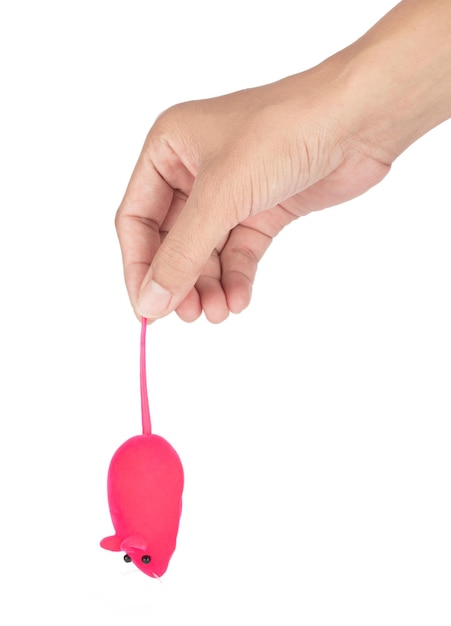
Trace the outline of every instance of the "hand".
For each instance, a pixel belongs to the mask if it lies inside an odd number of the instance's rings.
[[[175,310],[184,321],[193,321],[203,312],[211,322],[223,321],[229,312],[238,313],[249,304],[253,282],[259,260],[280,230],[299,216],[349,200],[369,189],[386,175],[394,159],[413,141],[451,115],[451,47],[449,35],[451,4],[442,0],[430,0],[427,12],[422,1],[405,0],[356,43],[309,71],[267,85],[212,99],[175,105],[160,116],[150,131],[117,214],[116,223],[122,251],[126,284],[135,314],[154,319]]]
[[[301,215],[345,201],[367,190],[387,173],[390,166],[360,152],[358,145],[346,145],[334,114],[337,101],[326,75],[314,72],[287,79],[274,84],[213,99],[177,105],[163,114],[151,129],[117,215],[117,227],[122,249],[126,281],[131,301],[136,313],[150,318],[166,314],[175,309],[184,321],[193,321],[203,312],[211,322],[221,322],[230,312],[238,313],[248,305],[258,262],[272,241],[282,228]],[[313,100],[311,94],[321,94]],[[151,284],[156,292],[151,296]]]

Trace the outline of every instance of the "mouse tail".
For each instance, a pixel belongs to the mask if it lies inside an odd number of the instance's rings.
[[[146,363],[146,339],[147,319],[143,317],[142,320],[140,350],[140,379],[141,399],[142,427],[143,435],[151,435],[151,421],[148,398],[147,386]]]

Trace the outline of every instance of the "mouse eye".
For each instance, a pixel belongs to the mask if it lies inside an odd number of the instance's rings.
[[[144,564],[149,564],[151,561],[151,557],[148,555],[143,555],[141,559]]]
[[[126,563],[130,563],[132,561],[131,557],[127,554],[125,554],[123,558]]]

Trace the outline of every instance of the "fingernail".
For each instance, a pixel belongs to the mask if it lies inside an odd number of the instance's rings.
[[[168,308],[172,297],[171,293],[154,280],[151,280],[149,284],[144,288],[140,295],[137,308],[140,315],[150,319],[160,317]]]

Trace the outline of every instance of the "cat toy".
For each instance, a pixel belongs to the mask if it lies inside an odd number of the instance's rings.
[[[142,423],[142,435],[134,436],[123,443],[114,454],[109,467],[107,481],[108,504],[115,534],[105,538],[100,542],[102,548],[113,551],[124,551],[124,561],[134,563],[139,569],[150,577],[159,578],[165,573],[175,548],[181,513],[184,478],[183,469],[179,456],[172,446],[163,438],[152,433],[147,390],[146,363],[146,336],[147,320],[143,317],[141,326],[140,361],[140,380]]]

